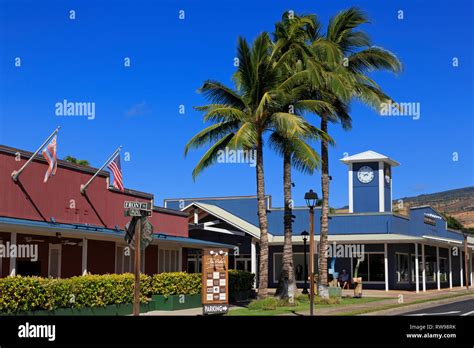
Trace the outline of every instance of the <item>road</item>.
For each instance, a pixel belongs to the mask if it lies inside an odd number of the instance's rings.
[[[474,316],[474,299],[465,300],[437,306],[415,311],[405,313],[404,315],[413,316],[431,316],[435,315],[448,316]]]

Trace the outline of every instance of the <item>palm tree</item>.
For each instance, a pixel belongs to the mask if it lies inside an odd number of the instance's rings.
[[[229,88],[216,81],[206,81],[200,90],[211,103],[195,109],[205,112],[204,121],[214,123],[195,135],[187,144],[185,148],[185,156],[191,148],[198,148],[208,144],[212,144],[195,167],[192,174],[194,179],[206,168],[215,163],[220,152],[226,148],[250,150],[256,152],[256,175],[258,210],[260,233],[260,244],[259,279],[258,294],[260,298],[266,297],[268,293],[268,223],[266,206],[264,176],[264,159],[263,154],[265,133],[277,132],[285,136],[289,136],[303,131],[303,120],[293,114],[286,112],[282,112],[282,105],[286,105],[287,97],[280,87],[282,79],[278,65],[272,58],[273,43],[267,33],[261,33],[250,48],[244,38],[238,38],[238,52],[239,66],[234,76],[236,89]]]
[[[377,70],[384,70],[396,73],[401,71],[401,64],[394,54],[382,48],[372,46],[371,41],[367,33],[356,28],[369,22],[367,17],[359,8],[350,8],[340,12],[330,20],[325,37],[315,37],[312,44],[314,54],[308,58],[318,60],[337,57],[343,68],[337,67],[337,71],[342,73],[345,81],[351,81],[347,84],[341,84],[341,88],[337,94],[330,91],[322,91],[327,96],[327,101],[340,106],[338,112],[332,115],[325,113],[318,114],[320,118],[320,130],[328,134],[328,122],[341,123],[345,129],[350,129],[351,121],[348,111],[347,104],[355,98],[379,111],[383,103],[391,100],[372,79],[368,77],[368,73]],[[322,174],[321,178],[322,194],[322,204],[319,251],[319,284],[323,287],[327,286],[327,262],[326,253],[328,241],[329,193],[329,143],[323,138],[321,144]],[[321,42],[324,42],[325,49],[321,51]],[[327,294],[323,290],[322,294]]]

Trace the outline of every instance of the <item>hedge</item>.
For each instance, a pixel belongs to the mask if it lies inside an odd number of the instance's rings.
[[[0,312],[7,313],[40,310],[54,310],[60,308],[70,308],[103,307],[114,304],[129,303],[133,302],[134,274],[122,274],[88,275],[62,279],[48,278],[15,276],[0,279]],[[201,290],[201,274],[190,274],[183,272],[176,272],[172,273],[162,273],[151,276],[141,274],[141,302],[145,303],[149,301],[152,295],[176,295],[183,294],[188,295],[199,294]],[[254,276],[247,272],[230,270],[229,275],[229,292],[251,290]]]

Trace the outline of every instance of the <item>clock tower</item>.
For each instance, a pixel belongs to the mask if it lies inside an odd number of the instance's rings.
[[[388,157],[373,151],[367,151],[354,155],[345,157],[340,160],[348,166],[349,194],[349,213],[380,212],[392,212],[392,168],[400,164]]]

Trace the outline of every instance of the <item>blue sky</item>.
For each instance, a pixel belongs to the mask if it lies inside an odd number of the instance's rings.
[[[205,100],[196,91],[205,79],[216,79],[230,86],[237,38],[243,36],[251,41],[262,31],[271,31],[283,12],[290,9],[298,13],[316,13],[325,26],[330,16],[347,7],[357,5],[369,14],[372,23],[364,28],[372,37],[374,44],[392,50],[404,64],[404,71],[398,77],[381,72],[374,75],[378,83],[397,101],[420,103],[421,115],[419,121],[408,117],[382,117],[361,104],[352,104],[353,129],[348,132],[335,125],[329,128],[338,145],[330,150],[331,205],[337,207],[347,204],[347,168],[338,160],[346,153],[353,154],[370,149],[388,155],[402,164],[393,171],[393,198],[440,191],[473,185],[473,38],[471,1],[312,1],[124,1],[0,1],[0,144],[33,151],[58,124],[62,126],[58,139],[58,153],[61,158],[70,155],[90,161],[93,166],[99,166],[119,144],[132,156],[129,162],[122,160],[125,187],[153,193],[158,204],[165,198],[255,194],[255,169],[245,164],[216,164],[193,182],[191,172],[203,151],[197,151],[184,158],[183,149],[187,140],[204,127],[202,116],[191,107],[205,104]],[[265,159],[266,193],[273,195],[274,205],[282,205],[282,164],[279,157],[267,150]],[[97,115],[93,121],[83,117],[59,117],[55,115],[55,103],[65,100],[77,102],[95,102]],[[297,205],[303,204],[303,194],[310,188],[320,191],[320,175],[310,176],[294,173],[294,197]],[[131,67],[124,67],[124,57],[131,57]],[[76,11],[76,20],[69,20],[69,10]],[[21,57],[21,67],[15,67],[15,57]],[[457,68],[452,66],[453,56],[460,60]],[[178,19],[180,9],[185,11],[185,20]],[[179,105],[185,105],[185,114],[179,114]],[[399,9],[403,11],[404,20],[397,19]],[[458,154],[458,161],[453,161],[453,152]]]

